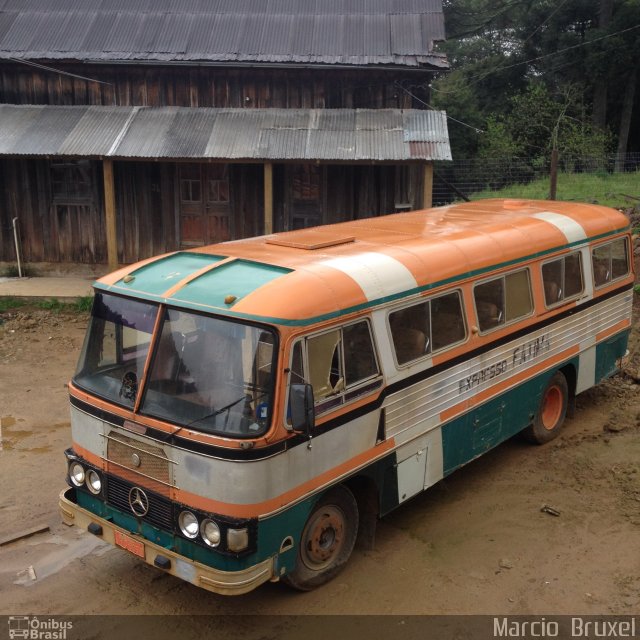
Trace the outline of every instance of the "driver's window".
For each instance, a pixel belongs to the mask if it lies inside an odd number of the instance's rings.
[[[290,381],[297,383],[307,381],[313,388],[316,411],[321,413],[369,392],[380,384],[380,372],[368,321],[361,321],[301,340],[294,345],[291,362]]]

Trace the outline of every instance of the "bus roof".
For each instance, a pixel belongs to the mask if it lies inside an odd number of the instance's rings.
[[[305,325],[432,289],[492,270],[513,265],[625,230],[630,223],[622,213],[604,206],[553,201],[509,200],[493,199],[365,219],[223,243],[164,255],[131,265],[102,278],[95,284],[96,288],[178,306],[278,324]]]

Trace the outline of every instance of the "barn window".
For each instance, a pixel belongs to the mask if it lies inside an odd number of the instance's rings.
[[[66,160],[62,162],[52,161],[50,165],[50,175],[52,199],[54,204],[88,204],[93,202],[93,176],[91,160]]]

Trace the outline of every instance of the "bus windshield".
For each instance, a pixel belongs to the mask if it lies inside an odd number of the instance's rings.
[[[253,437],[266,431],[270,420],[276,338],[273,330],[178,309],[167,308],[161,320],[160,333],[152,353],[139,409],[140,413],[198,431],[223,434],[228,437]],[[131,407],[135,405],[149,351],[150,339],[157,313],[157,305],[101,294],[97,294],[92,320],[75,379],[76,384],[120,404]]]

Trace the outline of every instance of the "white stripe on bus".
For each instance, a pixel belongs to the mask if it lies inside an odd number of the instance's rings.
[[[553,225],[565,235],[568,243],[578,242],[587,238],[587,235],[583,227],[577,222],[571,218],[565,215],[548,211],[534,214],[532,217],[543,220]]]
[[[375,300],[416,288],[418,284],[413,275],[406,266],[396,259],[383,253],[373,252],[368,252],[348,257],[339,257],[324,261],[321,264],[338,270],[352,278],[361,288],[369,301]]]

